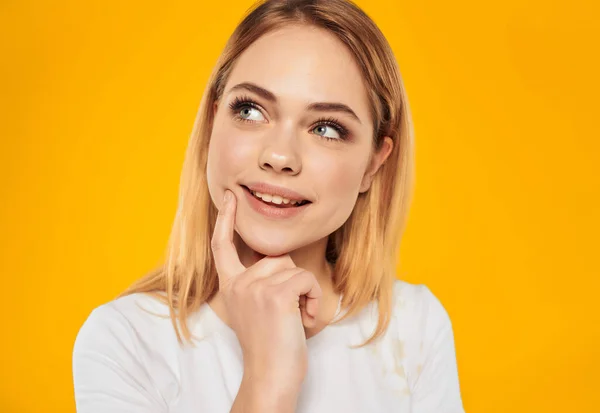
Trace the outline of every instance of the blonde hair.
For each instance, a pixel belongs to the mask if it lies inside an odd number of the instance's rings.
[[[370,343],[384,333],[390,322],[393,288],[401,236],[404,232],[413,191],[414,148],[412,123],[406,93],[394,55],[386,39],[373,21],[354,2],[343,0],[295,0],[284,1],[268,0],[255,3],[234,31],[217,61],[204,92],[187,149],[180,179],[179,202],[163,264],[134,283],[118,297],[134,293],[148,293],[168,305],[171,319],[180,343],[182,335],[191,343],[191,334],[186,322],[188,315],[212,298],[218,290],[218,279],[210,246],[217,210],[210,197],[206,179],[207,156],[213,121],[213,104],[221,98],[232,68],[240,55],[256,40],[264,34],[291,24],[311,25],[326,30],[344,43],[354,56],[364,78],[373,119],[373,149],[379,149],[384,137],[390,136],[394,143],[392,152],[375,176],[368,191],[359,195],[355,206],[347,221],[328,237],[326,259],[334,264],[334,288],[343,294],[342,307],[348,310],[338,322],[357,313],[373,300],[379,301],[379,320],[374,333],[361,347]]]

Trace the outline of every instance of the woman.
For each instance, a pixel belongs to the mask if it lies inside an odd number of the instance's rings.
[[[354,4],[341,0],[264,1],[254,7],[231,36],[207,85],[188,147],[181,180],[179,205],[164,265],[142,278],[116,299],[93,310],[77,336],[73,358],[77,412],[324,412],[464,412],[459,389],[452,326],[445,308],[426,286],[395,280],[396,256],[406,219],[413,180],[413,136],[406,93],[392,51],[376,25]]]

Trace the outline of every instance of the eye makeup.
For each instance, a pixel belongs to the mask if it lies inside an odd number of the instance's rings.
[[[343,141],[348,140],[350,134],[349,130],[340,123],[340,121],[332,117],[321,117],[316,120],[311,129],[311,131],[320,126],[325,126],[333,128],[337,132],[340,137],[336,138],[325,136],[311,132],[312,133],[328,141]],[[247,96],[236,96],[228,106],[235,121],[254,123],[257,121],[243,118],[238,114],[241,109],[250,107],[263,112],[262,107],[253,99]]]

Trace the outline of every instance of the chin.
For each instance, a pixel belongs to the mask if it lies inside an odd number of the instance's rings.
[[[251,230],[251,236],[242,228],[238,228],[238,232],[240,237],[247,246],[258,253],[267,256],[277,256],[289,253],[300,247],[300,246],[289,242],[290,236],[285,233],[281,233],[276,237],[272,232],[268,234],[261,234]]]
[[[248,237],[241,236],[242,240],[253,250],[263,255],[268,256],[277,256],[285,254],[291,252],[296,249],[292,246],[284,243],[273,241],[260,240],[253,237],[248,238]]]

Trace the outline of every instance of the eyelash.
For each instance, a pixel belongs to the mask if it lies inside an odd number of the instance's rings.
[[[331,138],[326,136],[316,135],[329,141],[348,140],[349,132],[345,127],[340,124],[338,120],[332,117],[327,118],[321,117],[315,121],[313,128],[323,125],[333,127],[339,134],[340,138]],[[243,107],[248,106],[261,111],[261,107],[252,98],[245,96],[240,97],[236,97],[229,105],[230,110],[234,116],[235,120],[245,122],[254,122],[251,120],[241,118],[238,113]]]

